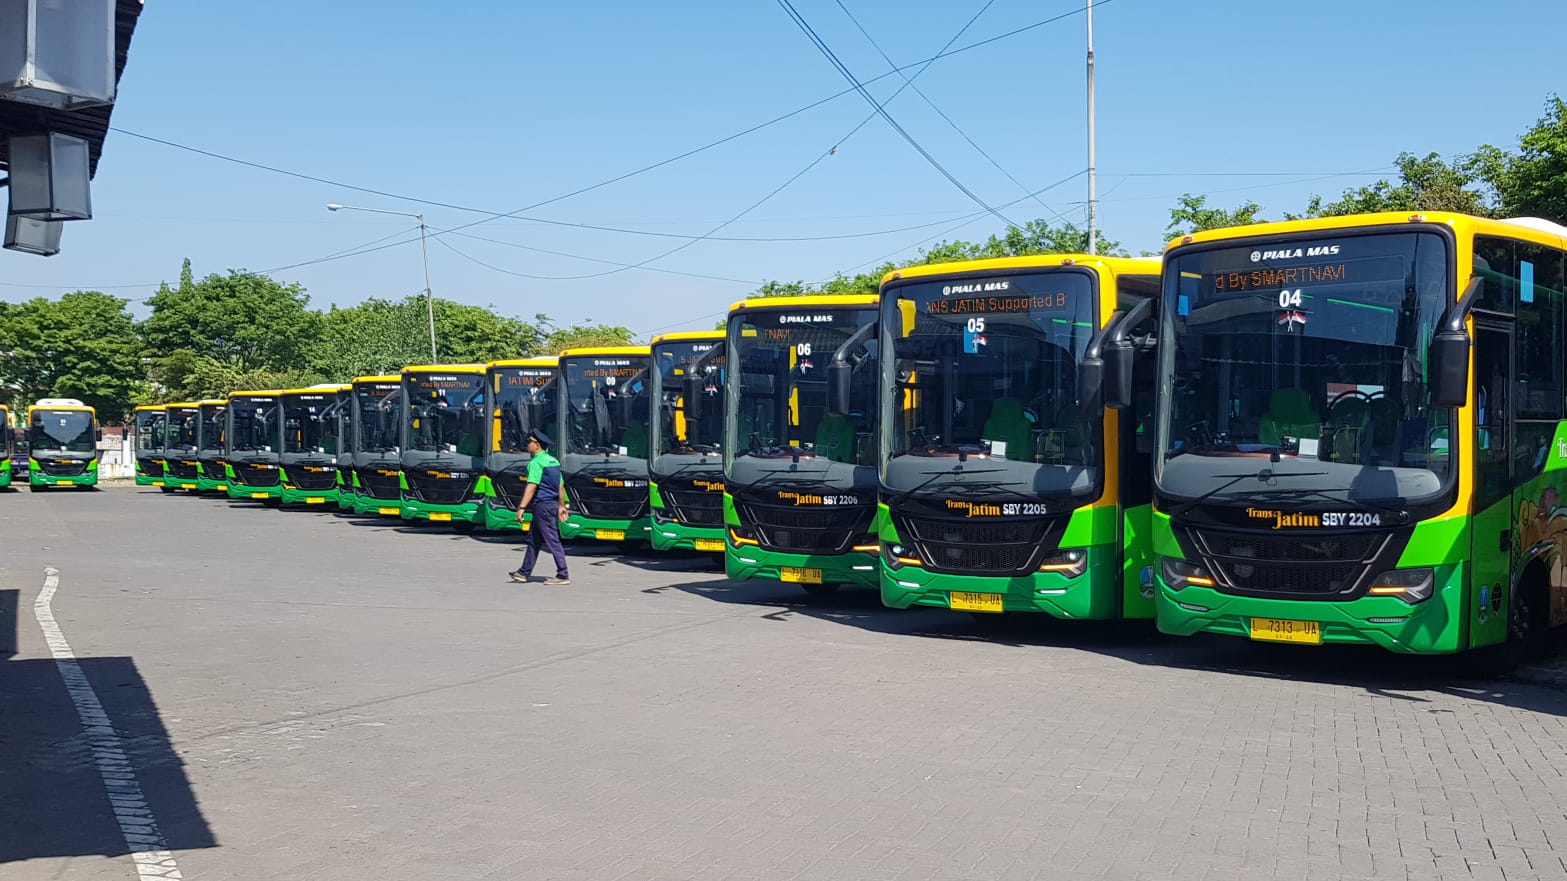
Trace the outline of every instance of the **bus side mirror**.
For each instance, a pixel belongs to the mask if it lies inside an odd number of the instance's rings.
[[[1077,374],[1077,394],[1079,406],[1084,412],[1090,412],[1099,408],[1102,403],[1102,397],[1106,376],[1106,363],[1103,358],[1087,356],[1083,358],[1078,365]]]
[[[682,393],[683,401],[682,405],[685,417],[689,423],[701,419],[702,401],[705,385],[701,377],[688,374],[682,378]]]
[[[1467,393],[1469,374],[1470,341],[1466,331],[1443,330],[1434,334],[1429,346],[1430,384],[1431,405],[1438,407],[1460,407],[1467,403]]]
[[[95,430],[95,440],[101,442],[104,436],[101,426]]]
[[[829,413],[836,416],[848,416],[851,410],[852,386],[852,366],[845,361],[834,360],[827,366],[828,406]]]
[[[1104,380],[1102,389],[1103,405],[1108,408],[1115,409],[1129,408],[1132,404],[1133,393],[1134,363],[1136,351],[1132,342],[1123,338],[1112,341],[1103,354],[1104,372]]]

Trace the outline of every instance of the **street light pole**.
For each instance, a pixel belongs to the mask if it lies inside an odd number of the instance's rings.
[[[424,277],[424,292],[426,297],[431,359],[431,364],[439,363],[433,309],[433,296],[429,274],[427,240],[427,228],[423,214],[329,203],[325,206],[329,211],[352,210],[416,218],[419,225]]]

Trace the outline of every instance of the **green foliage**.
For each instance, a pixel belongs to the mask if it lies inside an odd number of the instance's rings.
[[[1178,198],[1177,206],[1169,211],[1171,219],[1166,231],[1166,237],[1173,238],[1208,230],[1249,225],[1260,222],[1261,206],[1254,202],[1246,202],[1232,209],[1208,207],[1206,195],[1184,194]]]
[[[282,370],[267,368],[247,368],[188,349],[180,349],[158,361],[158,373],[161,389],[147,400],[137,402],[158,403],[201,400],[207,398],[224,397],[234,391],[260,391],[302,387],[330,380],[319,372],[305,367]]]
[[[318,373],[345,381],[355,376],[398,372],[403,366],[430,362],[429,318],[432,310],[422,295],[413,295],[396,302],[373,298],[351,307],[333,307],[322,316],[320,333],[309,360]],[[536,316],[534,324],[497,314],[493,309],[436,298],[432,301],[440,363],[474,363],[525,356],[538,350],[542,341],[540,328],[548,322],[544,316]]]
[[[566,328],[561,328],[549,323],[547,318],[539,316],[547,331],[542,344],[542,352],[546,354],[557,354],[571,348],[625,346],[633,344],[634,332],[627,327],[596,324],[575,324]]]
[[[133,318],[126,309],[127,301],[98,292],[78,291],[54,300],[39,298],[0,308],[0,350],[6,353],[0,361],[0,384],[8,401],[16,410],[42,397],[74,397],[96,408],[104,421],[121,420],[145,389],[141,359],[141,347]]]
[[[1559,95],[1550,95],[1547,101],[1545,114],[1520,138],[1518,153],[1511,154],[1489,145],[1481,148],[1473,158],[1498,194],[1505,216],[1533,216],[1567,224],[1567,104]]]
[[[308,297],[297,283],[285,285],[263,275],[232,269],[226,276],[214,274],[194,281],[187,260],[182,268],[179,287],[162,286],[148,301],[152,313],[140,328],[149,354],[156,361],[184,348],[203,353],[240,369],[288,369],[303,362],[312,342],[318,337],[321,314],[308,308]]]
[[[1421,156],[1405,152],[1395,160],[1399,175],[1397,181],[1381,180],[1373,184],[1347,190],[1335,201],[1325,202],[1321,196],[1312,196],[1302,217],[1308,218],[1392,211],[1445,211],[1492,217],[1496,212],[1496,202],[1484,177],[1486,163],[1475,156],[1461,156],[1448,163],[1436,152]]]

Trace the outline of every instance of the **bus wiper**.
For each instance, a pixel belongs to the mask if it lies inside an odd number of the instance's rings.
[[[1178,506],[1168,514],[1171,519],[1177,518],[1203,502],[1243,480],[1255,479],[1262,483],[1266,483],[1278,477],[1324,476],[1329,472],[1293,472],[1275,473],[1271,467],[1264,467],[1258,471],[1235,474],[1215,475],[1215,477],[1230,478],[1225,482]]]
[[[1039,492],[1027,493],[1007,488],[1007,482],[1001,481],[988,481],[976,483],[956,483],[935,488],[937,492],[951,492],[956,493],[961,490],[965,494],[972,492],[984,492],[993,494],[997,497],[1005,497],[1024,502],[1048,503],[1051,497]]]
[[[1408,522],[1409,514],[1405,510],[1371,504],[1348,496],[1349,487],[1338,490],[1347,493],[1343,498],[1331,495],[1332,491],[1312,488],[1280,488],[1260,492],[1259,496],[1267,498],[1294,498],[1313,497],[1339,504],[1344,504],[1365,513],[1387,516],[1401,524]]]
[[[907,500],[919,491],[934,483],[941,478],[947,476],[1005,472],[1006,469],[995,468],[972,470],[964,470],[962,465],[956,465],[951,469],[920,472],[930,476],[908,490],[901,493],[890,502],[894,505],[899,504]]]

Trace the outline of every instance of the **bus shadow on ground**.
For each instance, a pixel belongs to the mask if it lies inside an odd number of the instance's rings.
[[[0,751],[0,850],[0,865],[23,860],[85,856],[119,857],[132,852],[114,813],[90,743],[57,666],[51,658],[0,661]],[[218,847],[196,801],[179,755],[173,750],[160,714],[134,662],[127,657],[80,658],[78,662],[112,723],[167,848],[176,850]],[[152,849],[139,843],[137,851]]]
[[[1395,654],[1375,647],[1329,645],[1316,647],[1278,645],[1212,635],[1176,637],[1159,634],[1151,621],[1064,621],[1045,615],[976,616],[937,609],[894,610],[884,606],[875,590],[850,588],[816,598],[797,588],[772,582],[735,582],[719,577],[645,589],[649,595],[675,590],[726,604],[757,606],[762,619],[784,623],[797,616],[837,623],[891,636],[979,642],[1016,648],[1058,648],[1091,652],[1130,663],[1242,677],[1318,683],[1360,689],[1377,696],[1413,702],[1430,702],[1425,693],[1453,696],[1567,717],[1567,690],[1504,678],[1487,678],[1477,673],[1473,655],[1417,656]],[[1556,633],[1556,663],[1567,656],[1567,631]]]

